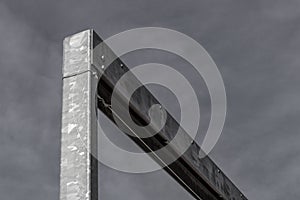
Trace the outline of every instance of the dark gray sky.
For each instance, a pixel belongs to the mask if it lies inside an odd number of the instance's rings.
[[[269,200],[290,199],[300,199],[299,187],[300,183],[300,105],[300,25],[300,0],[254,0],[250,1],[242,0],[189,0],[183,1],[175,0],[153,1],[139,0],[105,0],[77,1],[73,0],[47,1],[32,1],[1,0],[0,5],[0,139],[0,194],[2,200],[17,200],[21,199],[40,200],[58,199],[59,185],[60,124],[61,92],[62,39],[68,35],[89,28],[94,28],[103,39],[127,29],[148,26],[157,26],[169,28],[185,33],[201,43],[214,59],[224,79],[228,101],[227,119],[221,138],[210,155],[228,176],[233,180],[249,199]],[[176,183],[163,172],[157,172],[144,175],[128,175],[100,166],[100,194],[107,199],[132,199],[136,200],[159,199],[192,199]],[[171,60],[165,62],[174,63],[176,59],[165,57]],[[197,80],[190,72],[191,81]],[[144,56],[147,61],[152,60]]]

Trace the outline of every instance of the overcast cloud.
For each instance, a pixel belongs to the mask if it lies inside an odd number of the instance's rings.
[[[299,187],[300,183],[300,127],[299,123],[300,117],[300,26],[300,0],[254,0],[250,1],[242,0],[188,0],[184,1],[176,0],[153,1],[141,0],[102,0],[80,1],[62,0],[58,1],[8,0],[0,0],[0,7],[0,175],[0,200],[19,200],[23,199],[38,200],[59,199],[60,126],[61,92],[62,39],[66,36],[88,28],[94,28],[103,39],[127,29],[149,26],[156,26],[170,28],[187,34],[204,46],[216,63],[223,77],[227,93],[228,103],[227,120],[221,137],[210,156],[244,193],[249,199],[266,200],[300,199]],[[104,166],[100,166],[100,195],[106,199],[128,199],[137,200],[160,199],[192,199],[183,189],[162,171],[143,175],[130,175],[115,171]],[[203,106],[208,105],[207,94],[199,77],[195,77],[192,71],[185,70],[185,63],[170,55],[161,56],[156,52],[149,55],[145,52],[127,59],[130,66],[155,60],[167,63],[184,72],[195,87],[200,86],[198,97],[203,98]],[[203,131],[207,126],[204,120],[210,118],[204,114]],[[170,96],[166,95],[162,101],[169,102]],[[113,126],[108,125],[111,131],[115,131]],[[143,57],[142,62],[136,60]]]

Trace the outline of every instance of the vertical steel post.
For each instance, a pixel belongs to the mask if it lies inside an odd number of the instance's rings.
[[[93,34],[93,30],[87,30],[65,38],[63,46],[63,52],[64,56],[63,63],[63,91],[62,124],[61,157],[60,199],[61,200],[98,200],[98,171],[97,160],[90,154],[97,151],[97,138],[96,95],[98,80],[96,74],[96,70],[92,65]]]

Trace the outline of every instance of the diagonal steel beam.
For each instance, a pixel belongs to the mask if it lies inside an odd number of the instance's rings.
[[[197,199],[212,200],[220,199],[237,200],[245,200],[246,198],[240,191],[207,155],[203,160],[199,156],[201,149],[198,144],[191,139],[187,133],[183,130],[175,119],[167,112],[165,127],[159,133],[152,137],[145,139],[129,136],[132,140],[138,144],[145,152],[154,151],[163,147],[170,142],[179,128],[185,135],[182,139],[191,144],[190,148],[178,159],[169,166],[164,167],[165,170]],[[111,106],[111,97],[113,89],[120,78],[129,71],[125,64],[106,46],[107,49],[98,51],[100,49],[94,50],[94,57],[106,56],[104,57],[116,59],[113,61],[108,59],[104,62],[94,58],[92,63],[96,66],[105,66],[105,70],[103,73],[99,82],[98,91],[99,98],[98,105],[99,109],[109,118],[114,122]],[[131,97],[129,110],[131,111],[131,116],[136,123],[143,125],[148,124],[150,119],[147,111],[155,104],[159,104],[158,100],[144,87],[140,87],[135,95]],[[170,148],[159,155],[151,154],[154,160],[163,166],[164,160],[169,157],[177,156],[177,152],[176,148]],[[126,103],[122,104],[122,100],[127,98],[120,92],[118,97],[119,101],[119,106],[124,106],[123,110],[128,109]],[[127,80],[128,82],[123,84],[126,88],[126,85],[135,85],[134,82],[140,82],[134,76],[130,76],[131,78]],[[95,46],[103,40],[94,32]],[[105,65],[108,63],[113,63],[108,66]]]

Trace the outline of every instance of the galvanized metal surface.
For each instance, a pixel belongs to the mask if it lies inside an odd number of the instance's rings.
[[[95,98],[98,80],[94,77],[91,65],[91,51],[92,47],[91,43],[92,39],[91,35],[92,31],[88,30],[74,35],[65,39],[64,44],[63,89],[62,134],[61,147],[61,168],[60,191],[60,200],[94,200],[98,199],[98,187],[97,160],[89,153],[97,150],[97,122],[95,108],[96,103]]]

